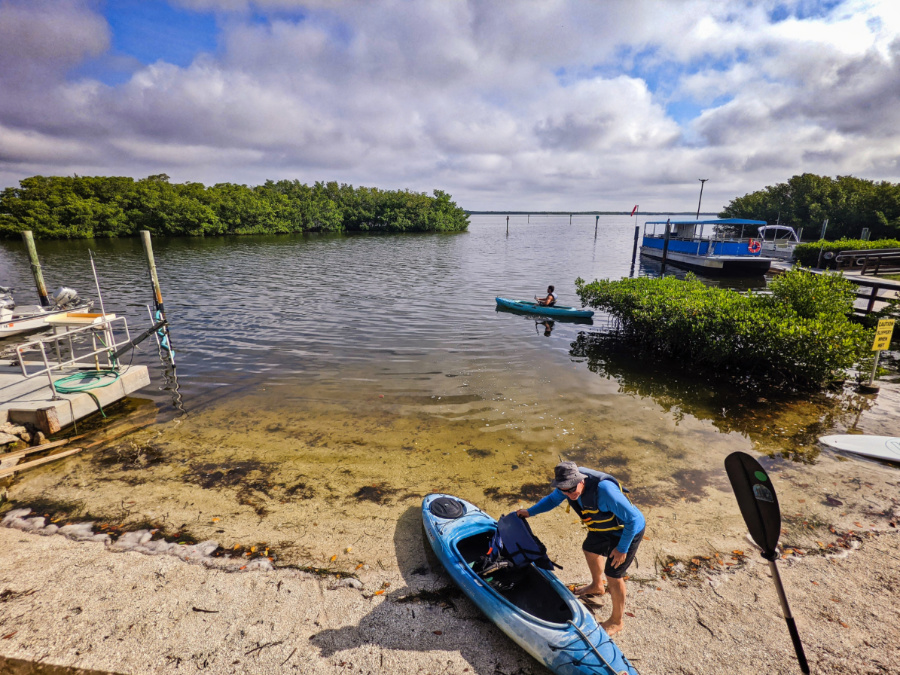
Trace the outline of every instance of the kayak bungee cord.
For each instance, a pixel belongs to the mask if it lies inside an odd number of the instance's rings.
[[[589,636],[582,631],[571,619],[566,621],[578,634],[587,646],[579,648],[574,646],[579,640],[575,640],[566,645],[558,646],[548,643],[548,647],[553,651],[572,652],[585,651],[584,655],[573,659],[570,663],[577,666],[583,665],[593,668],[600,668],[602,664],[584,664],[584,658],[588,656],[587,652],[592,652],[608,670],[613,675],[627,675],[627,671],[617,671],[600,653],[590,640]],[[593,633],[601,627],[598,625],[590,631]],[[611,638],[607,636],[607,640],[611,642]]]

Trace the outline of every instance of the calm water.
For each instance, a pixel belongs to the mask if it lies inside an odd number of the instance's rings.
[[[215,397],[239,394],[243,387],[312,379],[336,385],[361,377],[378,377],[379,387],[410,388],[410,374],[437,371],[529,371],[543,363],[567,363],[570,344],[582,327],[556,322],[550,331],[528,318],[495,311],[494,296],[530,298],[554,283],[562,304],[579,304],[574,288],[574,279],[617,278],[630,274],[634,221],[624,216],[603,216],[595,239],[593,217],[552,217],[512,217],[507,237],[505,217],[475,216],[468,233],[447,235],[334,236],[293,236],[155,240],[155,254],[178,360],[180,385],[189,409],[215,390]],[[107,311],[127,316],[132,330],[148,325],[145,305],[151,298],[144,257],[139,240],[38,242],[45,279],[52,289],[63,283],[77,289],[84,298],[97,298],[87,251],[93,249]],[[0,285],[14,286],[20,303],[34,302],[34,292],[24,248],[19,242],[1,242],[0,247]],[[135,360],[156,367],[149,341]],[[637,264],[634,274],[656,274],[659,267]]]

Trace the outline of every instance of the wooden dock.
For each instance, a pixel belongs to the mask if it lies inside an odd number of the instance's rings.
[[[128,396],[134,392],[151,384],[147,366],[133,365],[123,369],[118,379],[108,386],[90,389],[90,394],[83,392],[61,395],[55,401],[46,374],[25,379],[19,366],[0,365],[0,424],[8,421],[18,424],[29,424],[47,435],[56,433],[74,422],[98,411],[98,403],[105,407]],[[70,369],[54,373],[54,382],[72,373],[90,370],[86,369]]]
[[[858,316],[864,316],[881,310],[888,306],[889,302],[900,297],[900,282],[862,274],[860,270],[853,269],[849,270],[839,270],[843,277],[857,286],[857,298],[854,302],[854,313]],[[772,263],[770,274],[778,274],[783,273],[793,268],[793,264],[785,261],[777,261]],[[813,268],[808,270],[815,274],[822,274],[835,271]]]

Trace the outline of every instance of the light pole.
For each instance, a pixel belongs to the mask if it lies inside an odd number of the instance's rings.
[[[699,220],[700,206],[702,202],[702,197],[703,189],[705,182],[710,179],[698,179],[701,183],[700,196],[698,202],[698,207],[697,212],[696,219]]]

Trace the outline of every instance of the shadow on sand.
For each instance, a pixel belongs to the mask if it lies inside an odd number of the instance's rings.
[[[524,675],[548,672],[495,627],[453,584],[432,552],[424,534],[419,506],[408,508],[398,519],[394,535],[395,555],[406,587],[390,591],[358,625],[323,630],[309,640],[327,658],[339,652],[367,645],[373,645],[385,650],[458,653],[467,663],[470,671],[482,675]],[[368,664],[388,672],[391,668],[389,658],[382,654],[380,664]],[[458,672],[451,659],[447,659],[448,672]]]

